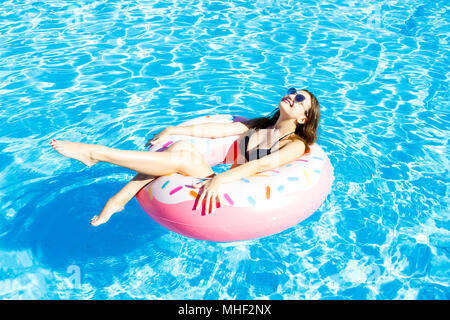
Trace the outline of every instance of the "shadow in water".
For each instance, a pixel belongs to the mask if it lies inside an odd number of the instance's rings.
[[[92,174],[82,173],[76,173],[62,174],[55,178],[51,178],[44,182],[40,181],[34,185],[29,184],[25,187],[33,190],[40,189],[39,195],[19,210],[7,233],[2,236],[2,246],[6,246],[10,250],[18,250],[24,248],[31,249],[35,258],[41,263],[49,266],[55,270],[65,270],[70,265],[85,265],[116,257],[123,259],[126,254],[155,239],[168,232],[147,216],[134,197],[127,205],[124,210],[113,215],[106,224],[96,227],[92,227],[89,222],[93,216],[99,214],[104,205],[109,198],[127,183],[115,181],[110,178],[93,178]],[[84,186],[74,182],[74,187],[68,186],[67,182],[84,181]]]

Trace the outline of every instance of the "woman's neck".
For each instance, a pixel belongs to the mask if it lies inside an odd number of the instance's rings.
[[[280,116],[273,128],[279,130],[281,135],[285,135],[292,132],[295,132],[296,126],[296,124],[295,119],[285,119],[281,118],[281,114]]]

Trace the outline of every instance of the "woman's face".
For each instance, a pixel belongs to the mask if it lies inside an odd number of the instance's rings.
[[[302,90],[300,90],[295,93],[291,94],[287,94],[283,97],[278,106],[280,110],[280,114],[284,114],[285,117],[292,119],[296,119],[300,123],[304,123],[306,120],[306,115],[307,111],[311,108],[311,97],[309,93]],[[302,95],[306,98],[302,101],[297,102],[295,98],[297,95]]]

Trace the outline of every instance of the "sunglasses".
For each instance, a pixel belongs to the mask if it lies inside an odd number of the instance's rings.
[[[307,98],[302,94],[297,94],[296,95],[297,91],[294,87],[292,87],[288,89],[287,92],[288,95],[296,94],[294,100],[296,102],[301,102],[305,100]]]
[[[302,94],[297,94],[296,95],[297,91],[294,87],[292,87],[288,89],[287,92],[288,95],[296,94],[294,98],[294,101],[297,102],[301,102],[305,100],[307,98]],[[308,113],[308,112],[303,105],[302,105],[304,109],[304,112],[307,120],[309,116]]]

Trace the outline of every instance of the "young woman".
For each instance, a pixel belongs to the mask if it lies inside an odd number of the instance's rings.
[[[320,115],[319,103],[314,95],[306,90],[298,91],[294,88],[290,88],[271,115],[241,122],[225,123],[206,123],[189,126],[168,127],[152,139],[147,142],[146,146],[162,141],[169,135],[184,135],[208,138],[216,138],[239,135],[238,142],[239,150],[230,169],[222,173],[215,175],[212,169],[205,160],[202,154],[190,143],[184,140],[179,140],[162,152],[133,151],[114,149],[99,145],[65,141],[52,140],[51,144],[55,150],[64,156],[78,160],[89,166],[104,161],[139,172],[136,176],[115,195],[110,198],[99,215],[92,218],[91,225],[96,226],[107,222],[114,213],[123,210],[127,202],[131,200],[140,189],[157,177],[173,173],[178,173],[199,178],[211,178],[194,185],[202,190],[196,204],[205,202],[205,212],[212,212],[216,205],[216,201],[221,202],[220,185],[253,175],[260,172],[277,168],[296,159],[305,153],[309,152],[309,146],[317,140]]]

